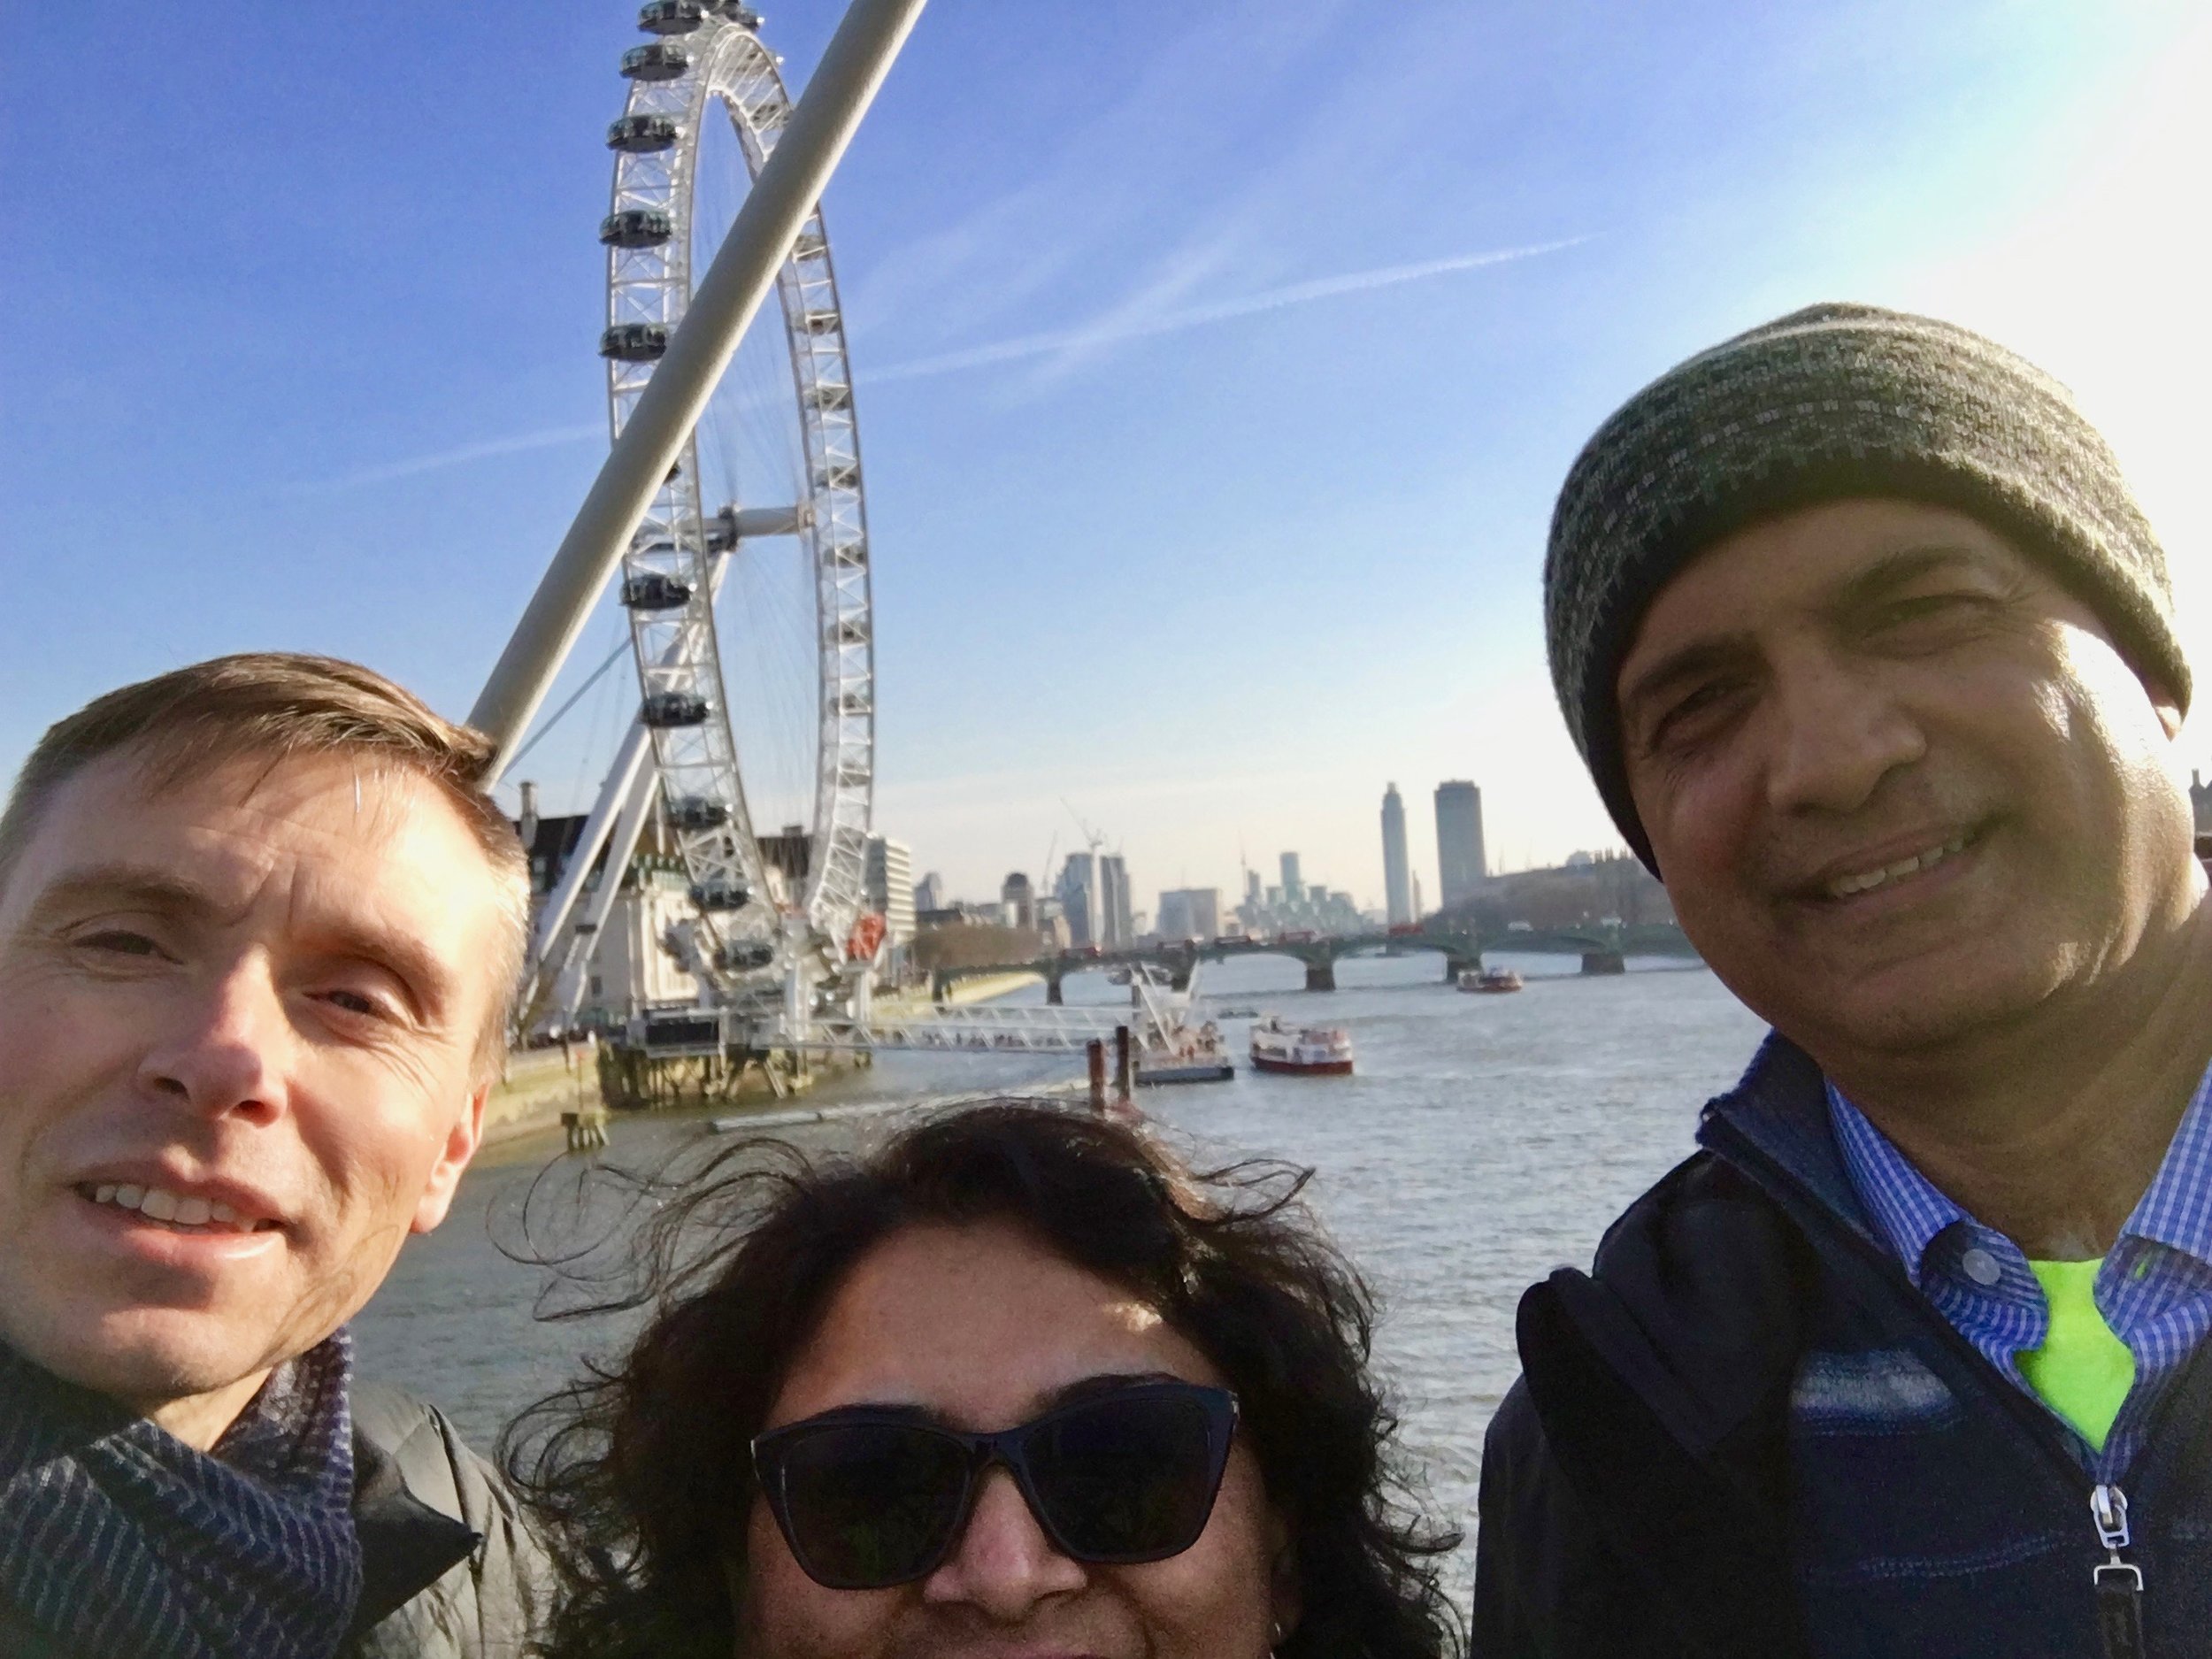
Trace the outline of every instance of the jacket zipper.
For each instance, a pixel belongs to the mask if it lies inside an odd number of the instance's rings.
[[[2127,1497],[2117,1485],[2100,1484],[2093,1489],[2089,1504],[2101,1546],[2108,1552],[2108,1560],[2093,1570],[2093,1581],[2107,1659],[2142,1659],[2145,1650],[2140,1607],[2143,1586],[2141,1568],[2124,1559],[2122,1552],[2131,1547]]]
[[[2142,1659],[2146,1653],[2140,1611],[2143,1581],[2140,1569],[2120,1554],[2131,1547],[2127,1496],[2117,1484],[2094,1482],[2055,1440],[2048,1424],[2037,1417],[2016,1388],[1947,1321],[1939,1316],[1933,1321],[1940,1333],[1969,1363],[1992,1373],[1997,1397],[2068,1483],[2086,1494],[2100,1544],[2108,1558],[2093,1571],[2093,1583],[2107,1659]],[[1709,1123],[1708,1147],[1776,1196],[1789,1191],[1813,1199],[1795,1176],[1724,1118],[1714,1113]],[[1814,1198],[1814,1218],[1847,1248],[1870,1260],[1883,1272],[1901,1271],[1894,1258],[1846,1227],[1834,1225]],[[1721,1137],[1732,1143],[1725,1152],[1711,1142]],[[2144,1445],[2148,1446],[2153,1423],[2146,1423]]]

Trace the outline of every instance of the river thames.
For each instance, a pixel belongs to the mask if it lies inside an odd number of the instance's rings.
[[[1437,1513],[1471,1529],[1483,1428],[1514,1375],[1513,1312],[1522,1288],[1560,1263],[1586,1264],[1603,1226],[1625,1203],[1689,1151],[1698,1106],[1739,1075],[1764,1028],[1705,969],[1679,963],[1635,963],[1624,977],[1581,979],[1571,957],[1490,956],[1527,978],[1520,995],[1467,996],[1441,983],[1435,956],[1345,960],[1336,994],[1304,994],[1297,963],[1253,956],[1208,967],[1199,984],[1199,1006],[1254,1008],[1349,1029],[1359,1068],[1352,1079],[1286,1079],[1240,1071],[1234,1082],[1141,1091],[1141,1105],[1201,1164],[1261,1154],[1314,1167],[1310,1202],[1379,1293],[1378,1363],[1402,1408],[1405,1439]],[[576,1370],[580,1353],[615,1346],[624,1333],[610,1325],[541,1323],[533,1311],[551,1275],[505,1253],[528,1237],[541,1248],[599,1225],[579,1221],[575,1159],[541,1177],[558,1138],[535,1137],[496,1150],[472,1171],[444,1227],[408,1245],[386,1286],[355,1325],[362,1374],[401,1381],[446,1409],[486,1452],[509,1417]],[[873,1071],[841,1079],[808,1098],[816,1105],[1020,1087],[1075,1076],[1080,1061],[887,1055]],[[617,1118],[610,1158],[649,1168],[708,1140],[705,1113]],[[880,1133],[893,1117],[872,1117],[778,1131],[801,1146],[838,1148]],[[1067,982],[1071,1003],[1127,995],[1093,974]],[[1463,1607],[1471,1565],[1463,1551],[1451,1576]],[[1224,1022],[1240,1060],[1244,1024]]]

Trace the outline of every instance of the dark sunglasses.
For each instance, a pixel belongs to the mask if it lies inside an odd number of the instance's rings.
[[[835,1410],[764,1433],[752,1441],[754,1463],[765,1501],[798,1564],[815,1582],[834,1589],[878,1589],[911,1582],[933,1573],[953,1550],[965,1526],[984,1475],[994,1463],[1007,1468],[1044,1534],[1061,1554],[1085,1563],[1128,1564],[1162,1560],[1190,1548],[1205,1528],[1221,1481],[1238,1417],[1237,1397],[1227,1390],[1178,1382],[1139,1383],[1057,1408],[1026,1424],[994,1433],[964,1433],[864,1408]]]

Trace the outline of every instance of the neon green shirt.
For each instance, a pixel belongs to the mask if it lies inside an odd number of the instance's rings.
[[[2106,1322],[2094,1300],[2094,1286],[2102,1259],[2069,1262],[2030,1261],[2028,1264],[2043,1289],[2049,1310],[2048,1332],[2040,1348],[2020,1350],[2016,1360],[2023,1378],[2046,1404],[2076,1428],[2093,1448],[2100,1452],[2135,1380],[2135,1360],[2131,1351]]]

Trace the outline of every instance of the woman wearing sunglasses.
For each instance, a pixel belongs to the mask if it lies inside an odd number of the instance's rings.
[[[1135,1131],[1051,1108],[1003,1102],[930,1120],[857,1159],[810,1164],[773,1142],[733,1150],[652,1224],[640,1293],[622,1304],[651,1311],[626,1361],[541,1404],[519,1425],[509,1458],[553,1532],[566,1591],[547,1651],[557,1659],[641,1655],[757,1659],[1434,1659],[1463,1650],[1432,1568],[1457,1535],[1426,1527],[1398,1503],[1391,1417],[1366,1369],[1372,1308],[1365,1288],[1294,1202],[1303,1176],[1271,1165],[1197,1178]]]

